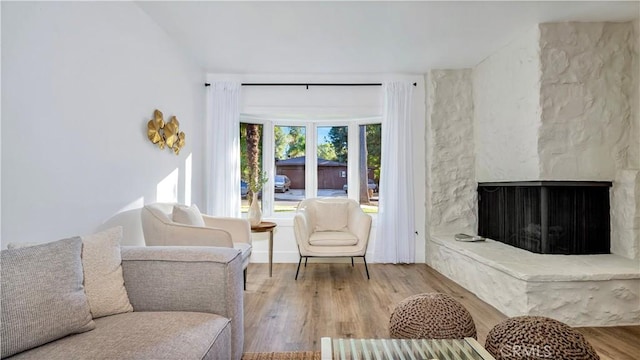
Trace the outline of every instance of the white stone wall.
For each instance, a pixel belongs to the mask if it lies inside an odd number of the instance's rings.
[[[621,170],[616,173],[613,187],[611,190],[610,200],[611,206],[610,212],[611,220],[611,253],[634,259],[640,259],[640,171],[636,170]]]
[[[632,122],[630,132],[630,145],[628,161],[629,159],[629,167],[635,169],[640,169],[640,19],[637,19],[632,22],[633,35],[629,41],[629,45],[632,50],[632,64],[631,69],[632,77],[632,81],[630,89],[630,98],[632,113]]]
[[[633,27],[628,23],[552,23],[540,25],[541,76],[540,101],[542,108],[538,144],[540,163],[540,178],[547,180],[613,180],[617,170],[627,168],[629,161],[630,127],[632,122],[630,95],[633,80],[631,71]]]
[[[539,30],[537,26],[518,37],[509,44],[477,65],[473,71],[474,124],[476,157],[476,175],[478,181],[518,181],[539,179],[539,165],[537,145],[538,141],[538,130],[540,123],[540,57],[538,44]]]
[[[542,77],[540,95],[542,109],[538,148],[540,159],[540,178],[547,180],[613,180],[614,184],[611,190],[611,252],[631,258],[638,258],[640,187],[640,164],[640,141],[638,119],[638,59],[638,32],[634,29],[636,23],[553,23],[540,25],[540,40]]]
[[[427,81],[427,214],[428,218],[427,225],[429,234],[456,232],[464,232],[475,233],[477,228],[477,196],[474,166],[473,123],[472,72],[469,68],[461,70],[434,70],[430,72]]]

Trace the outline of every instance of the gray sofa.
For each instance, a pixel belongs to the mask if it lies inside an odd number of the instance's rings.
[[[208,247],[121,247],[122,269],[126,290],[134,311],[92,319],[96,327],[92,330],[70,335],[16,354],[9,359],[222,359],[241,359],[244,339],[243,324],[242,259],[238,250]]]

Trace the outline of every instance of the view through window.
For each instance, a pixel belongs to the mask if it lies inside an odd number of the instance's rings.
[[[324,123],[307,122],[293,125],[266,121],[262,124],[240,123],[242,212],[247,212],[252,195],[252,184],[268,180],[257,194],[263,205],[263,212],[266,216],[295,212],[299,202],[307,197],[347,197],[358,200],[365,212],[377,214],[379,186],[381,147],[381,125],[350,123],[346,125],[328,125]],[[271,136],[266,137],[270,141],[265,141],[265,132],[273,131]]]
[[[274,128],[274,156],[275,160],[274,203],[273,211],[277,213],[282,212],[294,212],[300,201],[305,198],[306,190],[306,136],[307,132],[305,126],[280,126],[276,125]]]

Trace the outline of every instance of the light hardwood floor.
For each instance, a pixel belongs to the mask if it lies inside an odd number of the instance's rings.
[[[268,277],[268,264],[250,264],[244,302],[245,316],[245,352],[300,351],[320,351],[320,337],[387,338],[389,317],[396,303],[411,295],[427,292],[443,292],[451,295],[460,301],[473,316],[478,334],[478,341],[483,345],[489,329],[507,317],[463,288],[424,264],[404,265],[368,265],[372,280],[367,280],[362,263],[356,262],[355,268],[346,263],[310,263],[306,268],[302,267],[298,281],[294,279],[297,264],[274,264],[273,277]],[[629,360],[640,359],[640,326],[601,328],[578,328],[594,347],[603,360]]]

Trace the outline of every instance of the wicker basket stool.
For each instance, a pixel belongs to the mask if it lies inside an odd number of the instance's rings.
[[[581,334],[564,323],[550,318],[538,316],[521,316],[507,319],[499,323],[490,330],[487,336],[485,346],[486,350],[494,356],[496,360],[506,359],[513,360],[544,359],[585,360],[599,359],[597,353]]]
[[[469,312],[457,301],[449,295],[440,293],[426,293],[408,297],[397,304],[391,316],[389,329],[391,338],[422,339],[461,339],[467,337],[477,338],[475,324]]]

